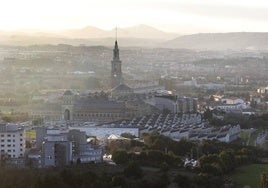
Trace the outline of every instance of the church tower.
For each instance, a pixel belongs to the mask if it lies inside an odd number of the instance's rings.
[[[117,86],[123,82],[122,78],[121,61],[119,55],[119,50],[117,40],[117,38],[116,37],[115,44],[113,51],[113,60],[111,62],[111,86],[112,88]]]

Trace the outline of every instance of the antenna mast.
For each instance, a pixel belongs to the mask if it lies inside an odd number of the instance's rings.
[[[116,25],[115,32],[115,38],[117,42],[117,27]]]

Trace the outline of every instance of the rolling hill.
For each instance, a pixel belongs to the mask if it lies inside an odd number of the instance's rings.
[[[224,50],[229,49],[238,50],[242,49],[255,50],[268,50],[268,33],[246,32],[237,32],[235,33],[204,33],[189,35],[185,35],[172,40],[166,41],[162,45],[169,48],[182,48],[191,49],[212,50]]]

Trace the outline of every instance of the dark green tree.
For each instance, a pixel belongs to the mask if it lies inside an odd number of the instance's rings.
[[[142,176],[143,171],[142,170],[139,164],[140,163],[135,162],[131,162],[125,167],[124,171],[124,175],[128,177],[130,177],[141,178]]]
[[[124,164],[128,162],[129,158],[127,153],[126,150],[118,150],[114,152],[113,151],[112,158],[112,159],[115,163],[120,164]]]

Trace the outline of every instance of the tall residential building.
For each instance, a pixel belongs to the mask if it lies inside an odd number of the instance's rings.
[[[67,140],[67,134],[63,134],[59,131],[61,130],[53,129],[48,129],[47,128],[45,137],[43,138],[42,147],[42,154],[43,164],[41,164],[45,167],[56,166],[64,166],[70,164],[70,163],[72,159],[72,142]],[[39,137],[38,140],[40,139]]]
[[[123,82],[121,66],[121,61],[119,55],[119,50],[117,41],[116,39],[115,44],[113,51],[113,60],[111,62],[111,88],[113,88],[117,86],[121,83]]]
[[[25,134],[24,130],[19,127],[19,125],[15,124],[0,124],[0,158],[2,159],[3,157],[12,159],[13,158],[17,158],[24,157],[25,149],[26,145]]]
[[[43,167],[60,166],[64,166],[70,164],[72,159],[72,142],[70,141],[45,141],[43,144],[42,152],[43,156]]]

